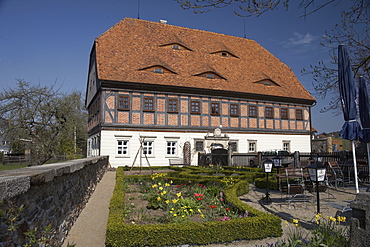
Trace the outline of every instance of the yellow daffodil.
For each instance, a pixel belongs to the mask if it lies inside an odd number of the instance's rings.
[[[203,218],[206,217],[202,214],[199,216]]]
[[[159,187],[159,190],[163,190],[163,187]]]
[[[172,201],[173,203],[177,203],[178,201],[178,199],[173,199]]]
[[[158,195],[157,200],[160,201],[161,201],[161,199]]]
[[[176,197],[181,197],[181,192],[180,192],[176,194],[178,196]]]
[[[346,222],[346,217],[338,216],[337,218],[338,222]]]
[[[169,183],[165,183],[165,186],[168,187],[171,185]]]
[[[166,200],[165,203],[168,204],[171,202],[168,200]]]
[[[171,179],[170,184],[173,184],[173,181]]]
[[[336,218],[332,217],[328,218],[332,221],[336,222]]]
[[[159,186],[163,184],[159,183],[158,183]]]
[[[291,221],[295,224],[298,224],[300,222],[296,219],[294,219]]]
[[[155,184],[151,186],[153,187],[151,188],[155,188],[159,186]]]

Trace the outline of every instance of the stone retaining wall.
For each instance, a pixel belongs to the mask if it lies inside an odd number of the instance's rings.
[[[51,239],[49,245],[54,246],[61,245],[66,237],[68,232],[87,202],[94,190],[96,186],[108,168],[108,156],[97,157],[69,161],[60,163],[50,164],[5,171],[0,172],[0,202],[3,201],[0,210],[8,214],[4,216],[0,214],[0,246],[9,246],[13,243],[17,246],[23,246],[25,239],[24,233],[37,227],[39,234],[45,226],[51,225]],[[23,204],[24,208],[14,224],[15,226],[15,231],[10,231],[12,209],[19,209]]]

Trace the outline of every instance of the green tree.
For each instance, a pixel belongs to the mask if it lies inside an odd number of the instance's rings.
[[[23,80],[18,80],[16,88],[5,89],[0,95],[0,117],[4,120],[1,127],[4,132],[4,138],[10,142],[15,151],[21,152],[25,150],[29,150],[32,158],[32,165],[38,165],[46,162],[56,155],[64,152],[68,154],[77,152],[77,146],[74,148],[78,138],[79,142],[78,151],[82,148],[82,140],[86,140],[86,114],[83,108],[82,98],[79,93],[63,94],[53,88],[55,86],[32,86],[30,83]],[[65,148],[66,146],[73,149]]]

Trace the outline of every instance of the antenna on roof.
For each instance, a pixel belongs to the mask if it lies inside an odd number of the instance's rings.
[[[136,18],[140,19],[140,0],[138,0],[138,17]]]

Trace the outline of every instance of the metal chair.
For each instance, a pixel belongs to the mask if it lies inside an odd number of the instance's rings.
[[[291,196],[286,200],[290,203],[292,201],[307,201],[307,198],[305,194],[305,182],[303,170],[302,168],[286,168],[285,170],[286,176],[287,188],[286,192],[288,196]]]
[[[334,181],[335,185],[336,190],[337,189],[339,184],[342,184],[344,188],[344,179],[345,181],[344,175],[342,169],[339,165],[337,161],[329,161],[328,163],[329,169],[330,167],[329,171],[331,175],[332,176],[328,177],[328,182],[329,182],[331,186]]]

